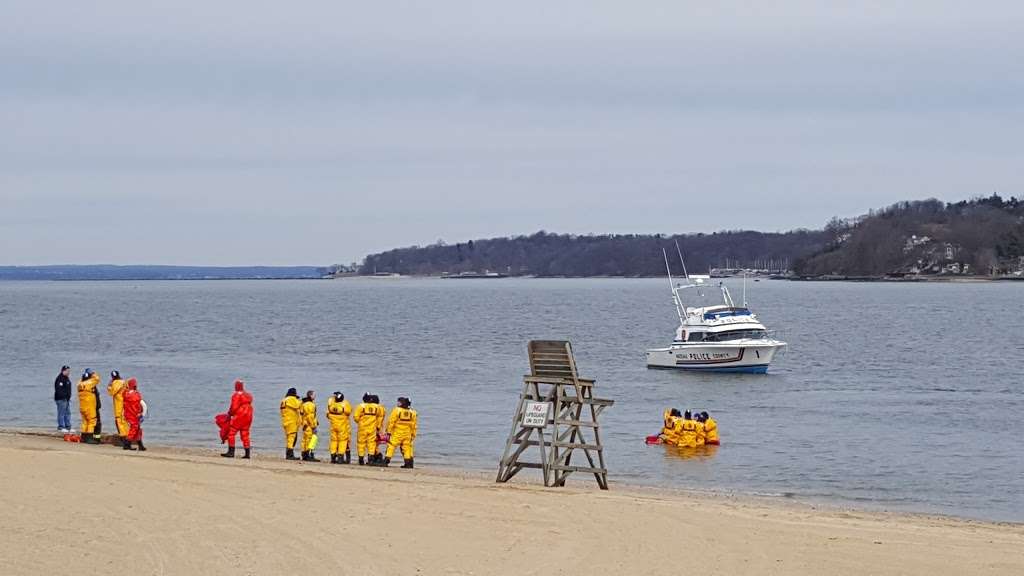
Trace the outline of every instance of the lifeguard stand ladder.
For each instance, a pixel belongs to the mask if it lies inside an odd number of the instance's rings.
[[[512,426],[500,463],[496,482],[505,483],[524,468],[541,469],[545,486],[564,486],[567,478],[572,472],[593,473],[601,490],[608,490],[607,471],[604,460],[598,417],[604,409],[612,405],[615,401],[593,398],[594,380],[579,377],[571,346],[568,341],[529,341],[528,348],[531,374],[523,377],[523,387],[513,419]],[[524,457],[527,449],[534,446],[539,448],[540,461],[527,461]],[[589,465],[572,465],[572,457],[576,451],[582,451]]]

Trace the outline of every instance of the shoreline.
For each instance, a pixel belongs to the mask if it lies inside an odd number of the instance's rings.
[[[796,276],[776,279],[798,282],[856,282],[905,283],[975,283],[1024,281],[1024,277],[1012,276],[984,276],[962,275],[951,275],[949,276],[919,276],[897,277],[873,276]]]
[[[956,565],[970,566],[969,573],[1024,574],[1024,526],[934,516],[840,510],[762,499],[620,485],[605,493],[582,477],[557,490],[527,480],[503,484],[458,470],[409,470],[299,464],[271,458],[225,460],[209,451],[156,447],[142,454],[113,447],[70,444],[56,438],[0,431],[0,476],[6,489],[0,493],[0,528],[7,539],[0,556],[8,574],[50,573],[79,563],[142,574],[279,574],[298,570],[304,573],[461,574],[543,574],[555,572],[604,574],[651,573],[667,566],[696,564],[709,573],[746,574],[936,574]]]
[[[488,278],[479,277],[463,278],[440,275],[417,275],[382,277],[370,275],[352,275],[333,277],[219,277],[197,278],[154,278],[150,277],[128,278],[14,278],[0,277],[0,282],[22,283],[37,282],[71,283],[80,282],[197,282],[220,281],[288,281],[375,280],[382,281],[440,279],[492,280],[543,280],[576,279],[616,279],[623,280],[656,279],[664,280],[663,276],[650,275],[626,276],[605,275],[583,276],[559,275],[542,276],[534,275],[507,275],[502,277]],[[882,276],[845,276],[841,275],[807,276],[752,275],[746,277],[747,281],[778,280],[796,282],[842,282],[865,283],[965,283],[1010,282],[1024,282],[1024,276],[1007,276],[967,275],[892,277]],[[714,276],[711,280],[742,280],[743,276]]]
[[[736,489],[722,489],[659,485],[618,479],[613,472],[608,479],[611,491],[724,502],[734,502],[795,510],[867,515],[871,516],[912,518],[924,521],[942,521],[1024,528],[1024,520],[1002,520],[949,513],[894,509],[881,504],[874,506],[869,503],[855,503],[825,496],[807,496],[789,492],[769,493]],[[147,457],[183,460],[212,458],[213,463],[231,463],[218,457],[224,446],[211,444],[209,448],[181,445],[156,444],[148,446]],[[495,484],[496,463],[494,469],[476,468],[462,466],[441,468],[419,462],[414,474],[443,479],[461,479]],[[276,453],[272,456],[254,452],[253,462],[280,464],[287,469],[298,466],[315,466],[301,471],[305,473],[330,473],[334,471],[376,469],[354,465],[335,467],[326,462],[307,464],[285,461]],[[14,428],[0,427],[0,441],[8,437],[39,440],[67,445],[59,434],[47,428],[22,427]],[[570,478],[569,486],[585,491],[596,488],[592,478],[581,473]],[[506,485],[545,488],[540,478],[531,478],[527,472]],[[102,453],[110,450],[120,454],[119,445],[96,446]]]

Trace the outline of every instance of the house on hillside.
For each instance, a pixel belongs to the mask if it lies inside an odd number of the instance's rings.
[[[908,253],[918,247],[924,246],[931,242],[931,238],[927,236],[923,236],[919,237],[917,235],[913,235],[907,239],[903,251],[904,253]]]
[[[944,243],[945,257],[946,260],[951,260],[955,259],[958,254],[960,250],[959,246],[956,246],[948,242]]]

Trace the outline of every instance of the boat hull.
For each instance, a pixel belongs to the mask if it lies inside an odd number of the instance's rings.
[[[646,354],[648,368],[654,368],[717,372],[756,373],[766,373],[777,352],[786,346],[781,342],[737,342],[739,343],[699,344],[679,344],[664,348],[648,350]]]

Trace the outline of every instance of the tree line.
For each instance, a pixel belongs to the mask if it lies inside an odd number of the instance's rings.
[[[680,244],[690,273],[707,273],[710,268],[721,267],[727,262],[752,266],[754,262],[788,262],[824,248],[829,237],[822,230],[801,230],[782,233],[768,233],[752,231],[727,231],[708,234],[652,235],[631,234],[617,235],[585,235],[555,234],[542,231],[529,235],[475,240],[453,244],[441,242],[428,246],[414,246],[368,255],[360,268],[360,274],[391,273],[418,275],[433,275],[491,271],[516,276],[616,276],[635,277],[663,275],[666,271],[661,249],[669,250],[674,273],[681,272],[675,252],[675,241]]]
[[[450,245],[442,241],[428,246],[411,246],[368,255],[358,269],[360,274],[395,273],[406,275],[434,275],[491,271],[514,276],[569,277],[602,276],[644,277],[664,275],[663,248],[673,256],[678,241],[691,273],[706,273],[713,268],[753,268],[769,263],[793,263],[793,272],[801,276],[818,277],[830,275],[876,277],[891,275],[951,273],[1011,274],[1024,268],[1024,200],[993,195],[948,204],[935,199],[900,202],[855,218],[830,220],[821,230],[800,229],[779,234],[743,230],[688,234],[621,234],[587,235],[557,234],[542,231],[529,235],[474,240]],[[681,271],[674,256],[670,261],[676,274]]]

